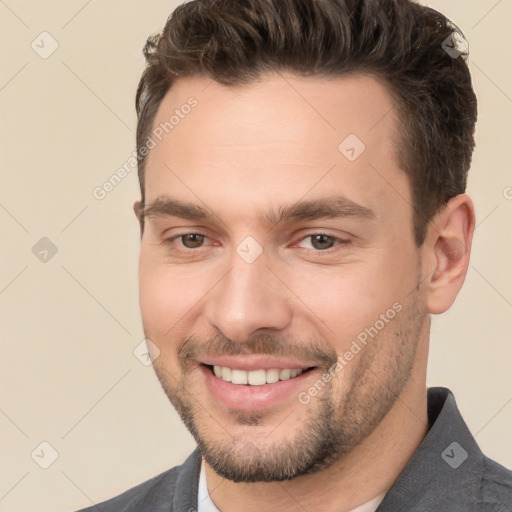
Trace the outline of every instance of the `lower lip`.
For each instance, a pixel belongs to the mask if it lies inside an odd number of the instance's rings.
[[[209,366],[201,364],[200,368],[205,379],[206,385],[217,402],[224,408],[247,412],[262,411],[279,404],[279,402],[291,396],[297,397],[300,391],[307,389],[305,382],[316,370],[307,370],[296,377],[270,384],[266,384],[258,386],[248,385],[238,385],[227,382],[214,375]]]

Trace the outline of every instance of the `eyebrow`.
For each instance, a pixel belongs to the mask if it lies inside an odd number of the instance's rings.
[[[302,220],[315,220],[325,218],[351,218],[365,220],[373,220],[377,218],[374,211],[367,207],[360,205],[341,195],[337,195],[309,201],[301,201],[285,206],[280,206],[277,210],[266,212],[261,218],[263,223],[274,226],[282,222],[290,222]],[[174,216],[189,220],[199,220],[220,219],[219,215],[208,207],[182,201],[166,196],[161,196],[144,208],[143,213],[144,217]]]

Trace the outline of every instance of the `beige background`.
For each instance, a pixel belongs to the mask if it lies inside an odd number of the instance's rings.
[[[131,207],[138,194],[135,170],[101,201],[93,198],[93,189],[107,180],[133,154],[135,137],[134,93],[143,65],[141,49],[148,34],[159,31],[177,2],[158,0],[139,2],[115,0],[0,0],[0,33],[2,58],[0,70],[0,147],[1,163],[0,218],[1,232],[0,305],[2,344],[0,363],[0,512],[69,511],[106,499],[184,460],[195,444],[161,391],[151,368],[143,366],[132,352],[143,338],[137,300],[138,231]],[[477,222],[471,265],[463,290],[450,312],[434,318],[428,384],[451,387],[469,426],[487,455],[512,468],[512,397],[510,320],[512,311],[512,199],[512,188],[511,160],[512,130],[512,74],[510,66],[512,1],[440,0],[429,4],[447,13],[464,30],[470,42],[472,75],[479,100],[478,145],[468,186],[476,204]],[[44,264],[32,252],[32,247],[43,237],[49,238],[59,251]],[[43,440],[51,444],[60,456],[46,471],[35,462],[49,461],[50,449],[38,447]],[[60,46],[45,60],[30,47],[33,40],[39,52],[51,50],[51,39],[38,35],[46,30]]]

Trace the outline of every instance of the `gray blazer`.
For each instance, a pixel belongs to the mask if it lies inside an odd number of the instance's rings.
[[[378,508],[376,512],[512,512],[512,472],[486,457],[479,448],[458,410],[453,394],[446,388],[437,387],[428,389],[428,416],[431,427],[427,435]],[[197,447],[181,466],[177,466],[107,501],[78,512],[193,512],[197,510],[198,485],[201,461],[201,456]]]

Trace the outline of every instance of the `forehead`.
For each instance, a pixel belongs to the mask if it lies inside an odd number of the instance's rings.
[[[153,134],[159,130],[146,162],[146,197],[148,203],[167,193],[196,200],[201,199],[221,210],[226,205],[225,200],[239,208],[292,202],[301,197],[316,198],[337,192],[360,204],[376,210],[379,203],[396,200],[398,192],[407,202],[409,191],[405,174],[398,166],[395,148],[397,126],[392,97],[387,88],[374,77],[361,75],[327,78],[277,74],[264,77],[248,86],[225,86],[205,77],[182,78],[175,82],[160,105],[153,126]]]
[[[177,80],[167,93],[160,105],[153,124],[154,129],[168,125],[173,113],[178,114],[173,121],[168,134],[179,140],[179,135],[188,136],[191,128],[194,132],[191,143],[225,145],[278,142],[319,143],[326,137],[336,140],[345,133],[356,133],[375,149],[376,144],[393,135],[396,124],[393,108],[394,101],[386,86],[372,75],[353,75],[338,77],[301,77],[289,74],[273,74],[263,76],[255,82],[240,86],[225,86],[206,77],[194,76]],[[197,101],[197,105],[191,109],[187,107],[191,97]],[[192,120],[184,123],[188,116]],[[181,111],[190,113],[184,115]]]

